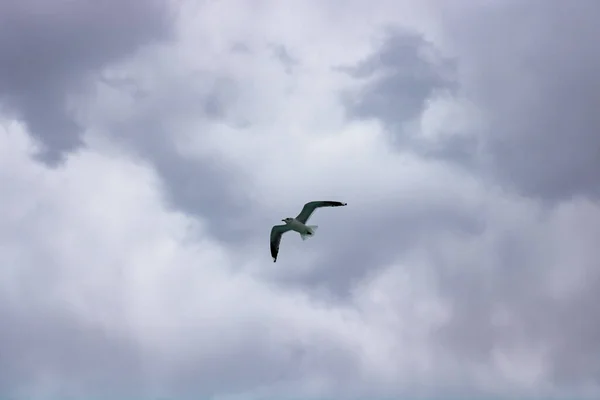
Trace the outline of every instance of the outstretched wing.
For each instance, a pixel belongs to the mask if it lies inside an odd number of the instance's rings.
[[[348,204],[336,201],[311,201],[313,202],[306,203],[300,213],[295,219],[305,224],[306,224],[315,209],[322,207],[332,207],[345,206]]]
[[[272,257],[274,262],[276,262],[277,257],[281,240],[283,233],[284,233],[292,229],[287,225],[277,225],[273,226],[271,231],[270,238],[270,249]]]

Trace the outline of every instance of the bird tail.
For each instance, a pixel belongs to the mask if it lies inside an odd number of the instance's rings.
[[[309,232],[306,234],[301,234],[302,241],[303,240],[305,240],[310,237],[314,236],[315,233],[318,228],[318,226],[316,225],[308,225],[307,228],[309,228]]]

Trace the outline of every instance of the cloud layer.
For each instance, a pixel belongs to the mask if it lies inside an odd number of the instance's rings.
[[[585,0],[569,7],[558,1],[491,2],[373,2],[306,1],[283,5],[277,2],[113,2],[93,7],[77,1],[70,5],[10,1],[0,7],[0,98],[2,109],[0,132],[0,266],[0,396],[7,399],[103,397],[249,399],[294,398],[515,398],[594,398],[600,391],[600,363],[594,355],[600,344],[599,294],[600,220],[596,174],[599,156],[596,80],[600,55],[594,44],[598,3]],[[321,227],[314,239],[304,242],[295,234],[284,235],[278,262],[273,264],[268,251],[268,231],[282,218],[296,215],[304,202],[316,199],[345,200],[347,208],[318,210],[313,222]]]

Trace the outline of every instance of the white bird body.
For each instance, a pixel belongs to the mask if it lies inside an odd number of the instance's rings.
[[[311,201],[313,202],[306,203],[299,215],[295,218],[286,218],[282,220],[286,225],[276,225],[272,227],[270,238],[270,248],[273,261],[276,262],[280,243],[282,236],[285,232],[292,231],[298,232],[303,240],[313,236],[318,227],[317,225],[305,225],[315,209],[322,207],[333,207],[346,206],[346,203],[335,201]]]
[[[314,228],[317,226],[309,226],[299,221],[295,218],[290,218],[282,220],[290,227],[292,231],[298,232],[301,235],[310,235],[314,234]]]

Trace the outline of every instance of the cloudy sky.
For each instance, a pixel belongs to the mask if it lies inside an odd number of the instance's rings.
[[[210,399],[214,400],[329,399],[583,399],[600,397],[600,202],[600,56],[597,0],[373,0],[289,0],[142,0],[68,1],[2,0],[0,10],[0,399]],[[349,207],[320,210],[310,221],[321,226],[316,237],[304,242],[295,234],[285,235],[277,264],[269,257],[269,228],[315,199],[345,201]]]

